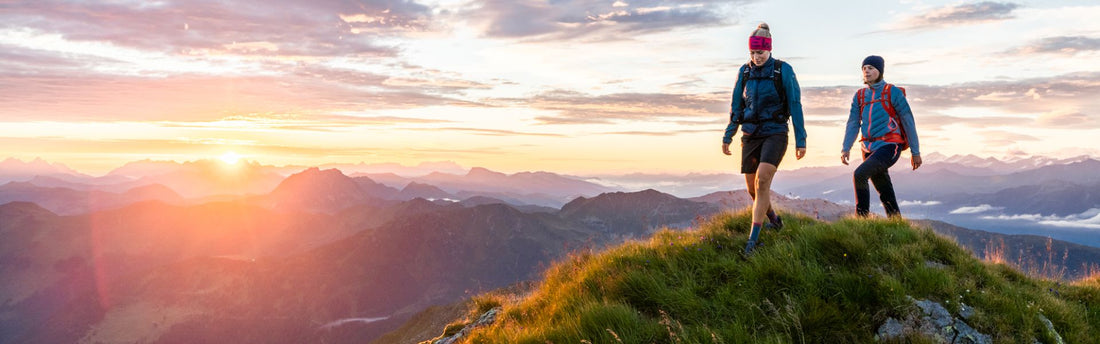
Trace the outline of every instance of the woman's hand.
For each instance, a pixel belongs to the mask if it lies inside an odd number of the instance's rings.
[[[915,170],[919,168],[922,164],[922,160],[920,156],[912,156],[911,159],[912,169]]]
[[[802,147],[804,148],[796,148],[796,160],[799,160],[805,156],[806,152],[806,148]]]
[[[722,150],[723,154],[727,155],[731,155],[731,153],[729,149],[730,144],[728,143],[723,143],[722,148]]]
[[[849,152],[847,151],[843,151],[841,157],[841,161],[843,165],[848,165],[849,156]]]

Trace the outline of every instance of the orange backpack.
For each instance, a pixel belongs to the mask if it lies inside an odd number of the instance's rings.
[[[875,103],[881,103],[883,108],[890,116],[888,127],[891,130],[884,135],[877,137],[862,137],[860,141],[884,141],[898,144],[903,151],[909,148],[907,135],[902,125],[902,121],[898,117],[891,101],[891,90],[894,86],[888,83],[884,87],[883,94],[881,98],[877,100],[865,101],[865,94],[868,88],[863,88],[858,91],[857,96],[859,98],[860,112],[862,114],[864,110],[865,106]],[[905,89],[901,87],[896,87],[906,95]]]

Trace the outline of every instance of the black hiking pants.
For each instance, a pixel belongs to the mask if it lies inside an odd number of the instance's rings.
[[[856,216],[865,217],[869,215],[869,192],[868,179],[872,182],[878,192],[887,216],[900,216],[900,211],[890,177],[887,170],[896,163],[900,156],[901,150],[898,144],[887,144],[870,153],[863,153],[864,161],[857,168],[854,173],[854,185],[856,197]]]

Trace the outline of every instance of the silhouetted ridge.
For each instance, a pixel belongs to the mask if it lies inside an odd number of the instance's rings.
[[[623,192],[605,193],[592,198],[580,197],[564,205],[558,215],[565,219],[582,222],[592,229],[603,232],[629,233],[636,235],[649,233],[661,226],[685,227],[698,217],[717,213],[720,209],[712,204],[681,199],[652,189],[637,192]]]
[[[56,214],[32,202],[19,201],[0,204],[0,219],[7,221],[11,221],[14,217],[21,216],[57,216]]]

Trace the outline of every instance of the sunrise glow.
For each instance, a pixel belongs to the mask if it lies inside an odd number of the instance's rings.
[[[240,155],[232,151],[230,151],[221,155],[219,158],[221,161],[227,164],[232,165],[236,164],[240,159],[241,157]]]
[[[719,151],[737,69],[747,59],[746,36],[761,20],[770,23],[774,37],[774,56],[792,63],[801,85],[809,149],[805,159],[784,161],[783,168],[836,165],[852,93],[860,86],[858,62],[871,53],[886,57],[886,80],[908,88],[925,152],[996,157],[1097,155],[1100,148],[1078,144],[1100,135],[1100,123],[1088,112],[1100,107],[1100,37],[1100,6],[1089,2],[1019,4],[995,2],[964,4],[949,1],[878,3],[874,6],[764,1],[697,2],[661,1],[585,1],[569,3],[430,0],[396,2],[354,2],[323,6],[296,0],[257,14],[248,3],[227,2],[213,10],[199,3],[165,2],[147,6],[126,2],[15,6],[0,13],[0,70],[0,85],[9,85],[0,109],[0,156],[63,162],[84,172],[103,173],[137,157],[184,161],[208,158],[213,145],[249,146],[249,159],[268,164],[309,166],[333,163],[420,163],[440,160],[510,172],[546,170],[571,173],[636,172],[729,172],[738,163]],[[219,158],[229,164],[241,158],[227,153]]]

